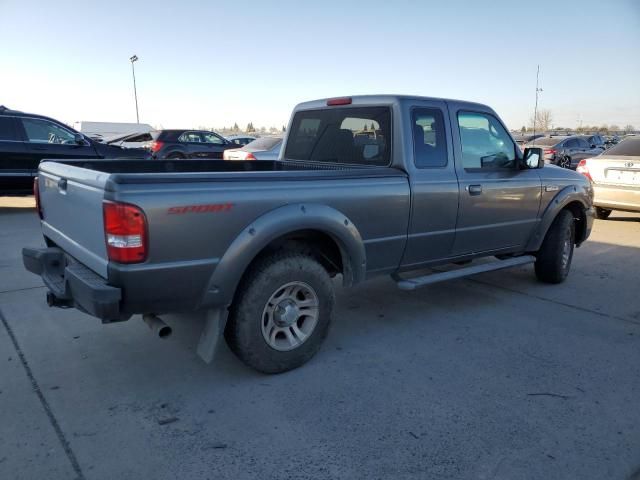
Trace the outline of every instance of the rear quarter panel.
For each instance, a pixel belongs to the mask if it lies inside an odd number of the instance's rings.
[[[216,266],[234,240],[254,221],[269,212],[284,205],[302,203],[326,205],[344,214],[358,231],[365,245],[367,274],[390,271],[397,268],[404,250],[410,205],[408,179],[403,175],[371,178],[364,176],[325,178],[312,178],[324,172],[309,172],[309,176],[301,179],[282,179],[282,172],[268,172],[264,181],[230,176],[225,182],[223,173],[216,182],[163,183],[118,185],[116,191],[107,192],[108,199],[135,204],[144,210],[148,220],[149,248],[148,260],[142,264],[128,266],[110,273],[110,279],[116,286],[125,279],[122,273],[127,272],[127,290],[131,298],[148,305],[153,300],[167,310],[173,310],[175,306],[190,304],[197,306]]]

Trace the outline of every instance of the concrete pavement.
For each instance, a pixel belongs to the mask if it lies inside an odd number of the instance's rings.
[[[243,366],[225,347],[212,365],[205,365],[194,355],[201,319],[195,316],[168,316],[164,319],[174,327],[174,336],[165,342],[152,337],[140,318],[109,326],[74,310],[48,309],[40,280],[21,269],[20,247],[41,244],[37,219],[28,200],[0,201],[0,363],[0,478],[173,479],[279,479],[283,478],[388,479],[460,478],[497,479],[633,478],[640,466],[640,300],[637,287],[640,268],[640,215],[614,213],[610,221],[597,221],[591,240],[576,252],[570,280],[559,286],[537,284],[530,266],[427,287],[415,292],[401,292],[385,277],[338,294],[336,321],[323,348],[307,366],[279,376],[263,376]]]

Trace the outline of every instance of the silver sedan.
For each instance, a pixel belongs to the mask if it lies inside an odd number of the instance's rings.
[[[617,210],[635,212],[640,212],[640,137],[629,137],[598,156],[582,160],[578,166],[577,171],[587,176],[592,182],[594,189],[594,205],[596,209],[596,218],[605,219],[610,215],[612,210]]]
[[[261,137],[248,144],[241,148],[225,150],[223,154],[223,160],[276,160],[279,158],[280,150],[282,146],[283,137]]]

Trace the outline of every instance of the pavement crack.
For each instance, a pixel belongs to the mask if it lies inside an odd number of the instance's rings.
[[[11,293],[23,291],[33,290],[37,289],[46,288],[45,284],[40,286],[28,287],[17,289],[4,290],[0,291],[0,294]]]
[[[70,462],[78,480],[85,480],[85,477],[70,444],[61,428],[59,423],[56,418],[35,377],[11,327],[0,310],[0,320],[8,334],[21,362],[32,385],[34,391],[38,397],[53,428]]]
[[[574,309],[582,312],[594,314],[603,317],[630,323],[636,325],[640,325],[640,321],[608,314],[603,312],[560,301],[525,292],[512,288],[507,287],[490,282],[484,281],[474,278],[468,278],[469,281],[510,292],[522,295],[549,303]]]

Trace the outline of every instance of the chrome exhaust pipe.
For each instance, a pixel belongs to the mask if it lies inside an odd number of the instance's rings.
[[[151,313],[143,314],[142,319],[152,331],[156,335],[160,338],[164,339],[169,337],[172,333],[172,328],[156,315]]]

